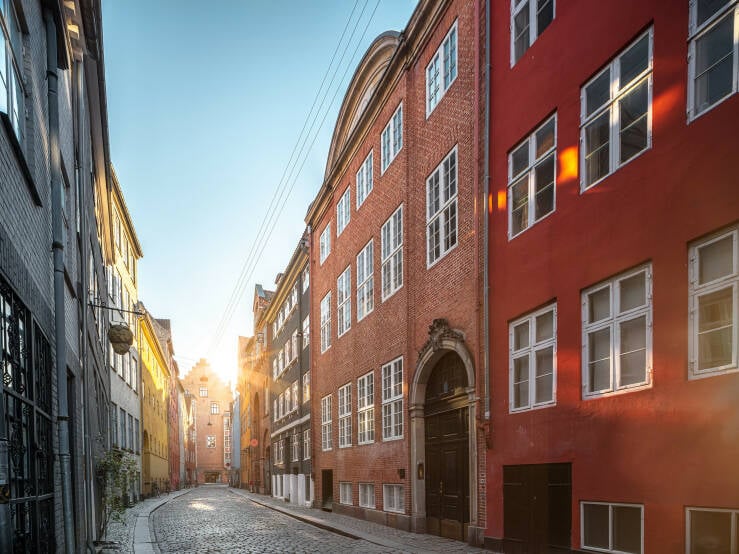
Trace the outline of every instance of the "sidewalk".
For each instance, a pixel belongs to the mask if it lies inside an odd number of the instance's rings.
[[[318,509],[302,507],[290,504],[278,499],[248,492],[242,489],[228,488],[231,493],[238,494],[257,504],[280,512],[297,519],[324,529],[350,537],[367,541],[380,546],[389,550],[413,553],[441,552],[452,553],[485,553],[490,554],[490,551],[474,547],[462,542],[426,534],[420,534],[408,532],[353,517],[323,511]]]

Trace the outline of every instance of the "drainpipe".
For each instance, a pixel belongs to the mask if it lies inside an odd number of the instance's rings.
[[[486,0],[485,5],[485,71],[484,146],[484,177],[483,181],[485,217],[483,219],[483,325],[484,359],[483,363],[484,377],[484,420],[490,420],[490,340],[489,317],[489,280],[488,261],[490,204],[489,170],[490,148],[490,21],[490,0]]]
[[[54,276],[55,353],[55,360],[57,379],[57,402],[58,406],[57,421],[59,440],[60,475],[62,482],[62,509],[65,538],[64,542],[66,551],[70,553],[75,552],[75,537],[74,537],[69,435],[69,410],[67,392],[65,304],[64,289],[64,248],[62,207],[62,189],[59,135],[59,118],[57,88],[57,37],[54,19],[50,10],[46,9],[44,15],[46,30],[47,56],[47,72],[50,166],[52,198],[52,244]]]

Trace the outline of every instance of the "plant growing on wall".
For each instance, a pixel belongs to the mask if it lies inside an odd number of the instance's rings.
[[[127,491],[132,479],[136,473],[136,461],[131,455],[117,449],[112,449],[107,451],[103,457],[98,460],[96,468],[97,474],[102,483],[103,498],[102,496],[103,510],[101,525],[101,537],[105,534],[109,521],[122,521],[124,513],[128,503]]]

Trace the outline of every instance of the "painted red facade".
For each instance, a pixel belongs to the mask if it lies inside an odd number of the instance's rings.
[[[694,379],[689,349],[691,318],[689,295],[692,244],[716,231],[735,229],[739,214],[739,96],[735,93],[695,119],[688,119],[689,2],[685,1],[633,0],[557,2],[553,21],[511,67],[511,2],[491,2],[490,157],[489,288],[492,417],[487,456],[488,493],[486,543],[513,550],[528,541],[536,547],[544,542],[534,529],[523,529],[506,519],[513,502],[522,502],[504,484],[506,469],[538,464],[571,464],[571,485],[569,547],[583,549],[582,502],[621,503],[643,507],[643,552],[692,552],[686,545],[688,507],[739,510],[739,377],[735,358],[728,371]],[[650,146],[586,191],[581,189],[581,88],[645,32],[652,34],[653,54]],[[651,269],[651,319],[646,350],[652,359],[645,386],[589,398],[584,387],[583,291],[640,266]],[[509,239],[508,154],[554,113],[556,117],[556,176],[555,211],[516,236]],[[512,413],[511,322],[547,305],[556,305],[554,404]],[[731,331],[737,341],[736,306]]]

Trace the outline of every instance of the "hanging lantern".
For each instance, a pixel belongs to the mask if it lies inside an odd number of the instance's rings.
[[[108,333],[109,340],[115,353],[120,355],[125,354],[128,352],[133,343],[133,333],[126,323],[115,323],[110,326]]]

